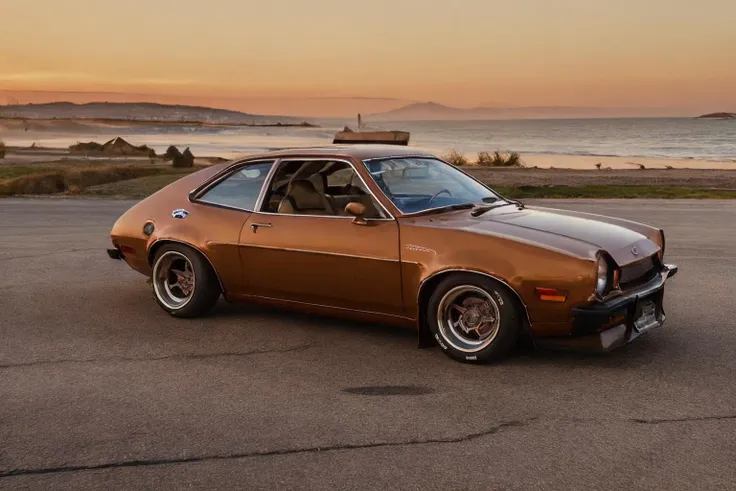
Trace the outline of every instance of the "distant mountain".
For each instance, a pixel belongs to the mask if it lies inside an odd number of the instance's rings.
[[[224,123],[234,124],[291,123],[301,122],[300,118],[284,116],[271,116],[248,114],[243,112],[196,106],[159,104],[155,103],[124,103],[96,102],[80,104],[68,102],[52,102],[54,103],[12,105],[0,106],[0,118],[51,119],[118,119],[136,121],[146,121]]]
[[[642,110],[634,108],[557,107],[486,107],[460,108],[448,106],[432,102],[425,103],[414,103],[386,112],[367,115],[365,120],[383,121],[451,120],[482,120],[505,119],[579,118],[632,117],[641,116]]]
[[[736,119],[736,113],[720,112],[716,112],[718,113],[712,113],[700,116],[696,119]]]

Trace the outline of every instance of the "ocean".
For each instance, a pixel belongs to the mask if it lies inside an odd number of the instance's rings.
[[[513,151],[525,154],[576,155],[698,159],[736,162],[736,120],[704,120],[681,118],[642,118],[634,119],[518,120],[478,121],[445,121],[365,122],[366,129],[403,130],[411,132],[410,145],[440,153],[454,149],[462,153],[473,154],[482,151]],[[190,147],[195,155],[233,157],[244,154],[282,148],[331,144],[334,133],[350,122],[343,120],[316,120],[320,128],[283,127],[241,128],[184,128],[171,126],[115,128],[101,126],[91,127],[85,134],[41,131],[2,135],[8,145],[26,146],[33,144],[51,147],[64,147],[79,141],[101,141],[118,135],[136,145],[147,144],[162,153],[171,144],[181,147]]]

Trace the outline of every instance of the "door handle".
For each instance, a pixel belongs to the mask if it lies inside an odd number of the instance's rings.
[[[264,227],[262,228],[271,228],[273,224],[269,223],[253,223],[250,225],[253,231],[253,233],[257,233],[258,228]]]

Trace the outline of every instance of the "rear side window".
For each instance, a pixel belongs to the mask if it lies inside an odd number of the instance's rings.
[[[252,211],[255,207],[259,195],[269,171],[274,162],[258,162],[246,166],[239,169],[199,197],[199,201],[241,209]]]

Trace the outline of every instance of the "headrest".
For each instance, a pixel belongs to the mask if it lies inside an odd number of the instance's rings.
[[[317,191],[313,183],[307,179],[298,179],[292,181],[289,185],[287,194],[292,200],[297,210],[317,209],[321,210],[325,209],[323,196]]]

